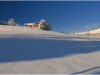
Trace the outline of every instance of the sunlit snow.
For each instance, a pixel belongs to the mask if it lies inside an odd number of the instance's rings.
[[[100,74],[100,37],[84,36],[79,36],[66,34],[58,32],[50,31],[46,31],[34,28],[29,28],[22,26],[2,26],[1,24],[0,29],[0,74]]]

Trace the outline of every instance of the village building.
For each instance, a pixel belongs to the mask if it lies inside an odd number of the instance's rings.
[[[25,23],[24,26],[29,27],[33,27],[35,23],[34,22],[32,23]]]
[[[32,27],[40,29],[46,30],[50,31],[51,29],[51,25],[47,22],[44,20],[42,18],[40,22],[33,23],[35,22],[31,23],[25,23],[24,26],[28,27]]]

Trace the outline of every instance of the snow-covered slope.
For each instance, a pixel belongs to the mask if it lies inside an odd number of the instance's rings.
[[[86,33],[95,34],[100,34],[100,28],[97,29],[84,32],[79,32],[75,34],[88,34]]]
[[[37,29],[31,28],[22,27],[10,26],[0,26],[0,74],[100,74],[100,38],[93,37],[89,37],[75,36],[65,34],[51,31],[45,31]]]
[[[88,31],[93,34],[100,33],[100,28],[99,29]]]

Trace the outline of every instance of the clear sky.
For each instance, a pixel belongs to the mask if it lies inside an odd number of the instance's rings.
[[[23,24],[27,22],[37,22],[41,20],[42,19],[44,19],[52,25],[52,30],[55,31],[64,31],[68,32],[71,31],[76,31],[80,30],[80,31],[84,30],[88,27],[89,28],[93,28],[100,27],[100,1],[0,1],[0,21],[7,21],[11,18],[14,18],[15,22],[20,23],[18,24]]]

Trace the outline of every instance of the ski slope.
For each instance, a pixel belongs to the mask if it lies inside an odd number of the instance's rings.
[[[100,74],[100,37],[80,36],[70,35],[57,32],[40,30],[41,29],[29,28],[22,26],[2,26],[1,24],[0,29],[0,74]]]

